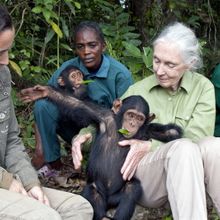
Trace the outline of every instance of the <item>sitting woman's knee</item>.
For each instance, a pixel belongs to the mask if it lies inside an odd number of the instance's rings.
[[[216,157],[220,157],[220,138],[216,137],[206,137],[202,139],[198,142],[198,145],[201,152],[201,154],[207,158],[208,157],[212,158]]]
[[[179,139],[176,141],[175,142],[171,148],[169,153],[176,154],[178,154],[183,157],[186,158],[187,156],[192,157],[193,155],[197,157],[198,156],[200,156],[200,153],[198,145],[192,142],[191,140],[183,138],[184,139]]]

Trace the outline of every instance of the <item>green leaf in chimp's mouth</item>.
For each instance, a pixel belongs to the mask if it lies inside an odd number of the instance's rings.
[[[122,134],[128,135],[129,133],[129,131],[125,129],[119,129],[118,132]]]
[[[83,79],[82,84],[88,84],[92,82],[94,82],[94,80],[84,80]]]

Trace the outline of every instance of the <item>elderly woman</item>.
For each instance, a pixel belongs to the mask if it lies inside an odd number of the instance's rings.
[[[195,72],[202,64],[199,47],[199,43],[195,35],[191,29],[180,23],[175,23],[165,28],[153,43],[153,66],[154,74],[131,86],[122,98],[132,95],[142,95],[149,103],[152,112],[156,113],[156,122],[165,123],[171,122],[180,125],[184,131],[184,138],[164,144],[152,142],[143,142],[132,140],[124,141],[119,144],[124,145],[130,145],[131,149],[121,170],[124,179],[130,179],[134,173],[136,177],[140,179],[144,192],[141,199],[140,204],[147,207],[158,207],[169,201],[174,219],[195,220],[199,220],[207,219],[206,200],[205,185],[207,192],[210,196],[219,214],[220,214],[220,174],[219,170],[220,164],[220,139],[212,137],[214,131],[215,117],[215,101],[214,88],[207,78],[202,75]]]

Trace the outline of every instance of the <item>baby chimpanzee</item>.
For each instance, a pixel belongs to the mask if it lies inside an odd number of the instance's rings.
[[[84,83],[83,78],[83,74],[76,66],[70,65],[63,70],[58,78],[58,80],[57,82],[60,89],[64,92],[71,96],[73,96],[81,100],[87,99],[88,97],[86,85]]]

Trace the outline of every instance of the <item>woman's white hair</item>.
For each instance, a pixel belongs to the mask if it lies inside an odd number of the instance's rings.
[[[195,70],[201,68],[203,64],[201,56],[201,52],[198,40],[194,33],[190,28],[183,24],[178,22],[176,22],[171,24],[164,28],[157,38],[154,40],[153,45],[154,46],[160,42],[172,43],[172,44],[176,45],[179,50],[184,63],[188,66],[190,70]]]

